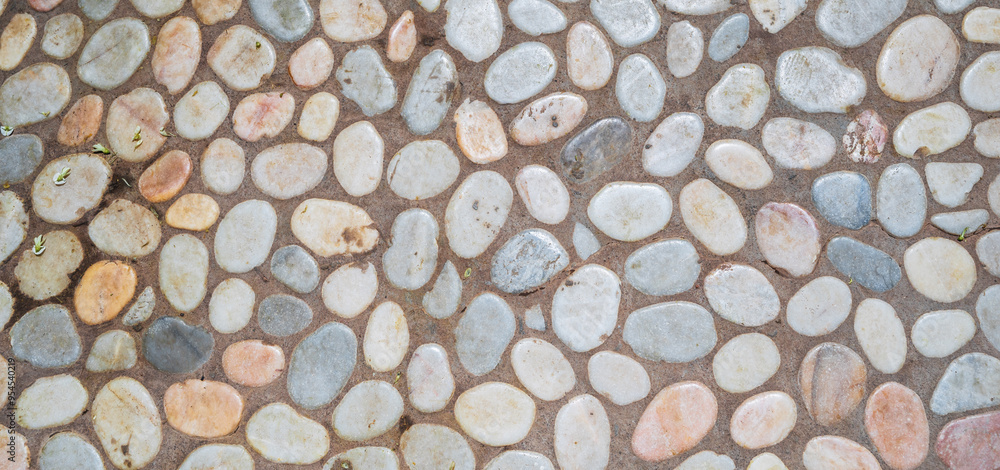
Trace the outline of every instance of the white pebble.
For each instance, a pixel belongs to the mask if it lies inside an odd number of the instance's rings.
[[[598,393],[617,405],[624,406],[646,398],[651,390],[650,376],[639,362],[627,356],[611,351],[602,351],[593,355],[588,362],[588,378],[592,388]]]
[[[938,310],[923,314],[914,322],[911,332],[911,340],[916,350],[925,357],[934,358],[941,358],[949,356],[959,350],[973,338],[977,329],[975,320],[970,314],[963,310]]]
[[[356,262],[343,265],[334,270],[325,280],[321,290],[323,302],[328,310],[343,318],[354,318],[369,307],[375,298],[378,288],[378,280],[374,266],[369,261],[363,264]]]
[[[864,76],[861,71],[846,64],[838,53],[825,47],[804,47],[787,50],[780,55],[777,61],[775,76],[775,84],[782,97],[796,107],[806,112],[813,113],[831,112],[836,113],[846,113],[848,109],[859,104],[864,98],[867,90]]]
[[[487,95],[495,101],[501,104],[519,103],[541,92],[555,77],[557,70],[557,62],[553,51],[543,43],[537,42],[525,42],[516,45],[498,56],[486,71],[484,79],[484,88]]]
[[[778,347],[771,339],[761,333],[747,333],[732,338],[720,348],[714,357],[712,363],[713,375],[719,387],[731,393],[742,393],[750,391],[764,384],[777,372],[781,362]]]
[[[791,118],[772,118],[763,126],[761,133],[761,140],[765,150],[775,161],[780,167],[792,169],[805,170],[818,169],[831,161],[837,150],[837,143],[835,138],[823,128],[813,123]]]
[[[623,241],[638,241],[657,233],[667,225],[672,211],[672,200],[668,192],[661,186],[650,183],[614,182],[606,185],[592,197],[588,205],[587,214],[592,223],[602,232],[613,239]]]
[[[703,57],[705,44],[702,32],[688,21],[674,22],[668,29],[667,36],[667,67],[670,73],[677,78],[683,78],[692,75],[697,69]]]
[[[661,23],[660,15],[650,0],[592,0],[590,4],[591,13],[609,34],[614,42],[622,47],[631,47],[639,45],[652,39],[660,29]]]
[[[852,299],[850,287],[839,279],[829,276],[825,276],[814,279],[800,288],[788,301],[786,308],[787,323],[797,333],[807,336],[821,336],[832,332],[838,328],[849,315],[852,307]]]
[[[570,203],[569,193],[557,174],[549,168],[539,165],[529,165],[522,168],[518,173],[515,179],[515,186],[521,199],[531,216],[540,222],[553,225],[562,222],[568,214]]]
[[[498,447],[516,444],[527,436],[535,420],[536,406],[530,396],[509,384],[498,382],[487,382],[474,387],[462,393],[457,399],[454,406],[455,419],[465,432],[473,439],[485,445]]]
[[[364,336],[363,345],[363,352],[366,363],[376,372],[386,372],[396,368],[403,360],[409,345],[409,330],[405,315],[401,307],[394,302],[389,301],[381,304],[373,310],[369,317]]]
[[[685,170],[694,159],[699,149],[703,139],[705,128],[703,121],[698,114],[687,112],[678,112],[667,117],[656,127],[645,142],[642,152],[642,164],[645,171],[653,176],[666,177],[676,176]]]
[[[230,278],[219,283],[213,291],[209,304],[209,321],[215,330],[224,334],[236,333],[245,327],[253,316],[255,301],[255,294],[251,286],[241,279],[237,278]]]
[[[546,401],[559,400],[576,385],[576,377],[571,365],[559,349],[544,340],[533,338],[525,338],[516,343],[510,352],[511,364],[518,379],[527,390],[540,399]]]
[[[423,413],[432,413],[442,410],[450,400],[455,390],[455,382],[451,371],[447,352],[442,346],[434,343],[420,345],[414,352],[408,365],[406,375],[409,394],[409,401],[414,408]]]
[[[502,175],[493,171],[479,171],[468,176],[459,186],[453,194],[445,211],[445,231],[451,250],[460,257],[468,259],[477,257],[485,251],[497,236],[507,219],[513,200],[513,191]]]
[[[632,54],[624,59],[619,66],[615,90],[618,102],[629,117],[640,122],[649,122],[656,118],[661,112],[666,95],[666,83],[663,79],[656,64],[644,54]]]
[[[925,155],[932,155],[941,153],[958,145],[965,140],[971,129],[971,120],[967,112],[960,106],[952,102],[944,102],[915,111],[904,117],[894,131],[892,138],[895,151],[903,156],[912,157],[918,154]]]
[[[744,129],[750,129],[756,126],[766,111],[770,97],[770,88],[766,82],[763,69],[756,64],[738,64],[728,69],[717,83],[708,92],[705,99],[705,112],[717,125],[737,127]]]
[[[906,336],[903,325],[890,304],[878,299],[866,299],[858,305],[855,316],[854,330],[862,349],[872,365],[877,370],[885,374],[892,374],[898,372],[904,364],[906,355]]]
[[[773,179],[773,172],[760,151],[753,146],[743,141],[734,139],[724,139],[712,143],[705,153],[705,161],[709,168],[723,181],[744,190],[752,190],[764,188],[770,184]]]
[[[614,272],[600,265],[590,264],[581,267],[564,281],[553,295],[551,315],[552,327],[557,337],[572,350],[578,352],[590,351],[604,343],[614,330],[617,323],[619,306],[621,297],[620,280]]]
[[[746,265],[725,263],[707,275],[704,282],[704,291],[713,310],[723,318],[739,325],[754,327],[763,325],[775,319],[780,311],[780,301],[773,287],[766,277],[759,270]]]

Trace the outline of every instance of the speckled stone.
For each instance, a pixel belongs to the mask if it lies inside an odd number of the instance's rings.
[[[482,293],[471,301],[455,329],[455,346],[460,363],[470,373],[476,376],[482,376],[494,370],[499,363],[506,348],[514,335],[516,323],[512,310],[502,298],[492,293]]]
[[[147,286],[139,295],[123,317],[122,321],[125,326],[132,326],[140,324],[150,317],[155,307],[156,301],[156,297],[152,286]]]
[[[195,371],[207,362],[214,348],[215,341],[210,332],[202,327],[196,325],[192,326],[177,317],[166,316],[156,319],[145,331],[142,338],[142,350],[144,358],[156,369],[165,372],[179,374],[186,374]]]
[[[888,138],[888,129],[879,114],[871,109],[866,109],[857,115],[848,126],[842,140],[843,147],[852,161],[862,163],[874,163],[878,161],[883,151]]]
[[[920,397],[912,390],[901,384],[894,382],[887,382],[876,388],[869,397],[865,410],[865,428],[882,459],[892,468],[909,470],[919,467],[926,457],[928,451],[930,436],[927,419]]]
[[[79,17],[71,13],[64,13],[52,17],[45,23],[44,34],[41,40],[41,48],[46,55],[60,60],[69,58],[78,50],[84,37],[84,26]]]
[[[449,247],[457,256],[468,259],[479,256],[492,244],[507,220],[513,200],[513,191],[506,179],[495,171],[485,170],[471,174],[462,182],[452,195],[445,212],[445,233],[449,243]]]
[[[270,270],[273,277],[297,293],[305,294],[311,292],[318,286],[320,274],[318,265],[313,257],[301,247],[296,245],[288,245],[275,251],[271,259]]]
[[[569,255],[556,238],[550,233],[541,229],[528,229],[515,235],[495,252],[492,260],[491,279],[494,285],[503,292],[517,294],[538,288],[546,283],[569,265]]]
[[[395,106],[397,99],[396,84],[391,74],[386,70],[379,54],[371,46],[364,45],[345,53],[341,66],[336,69],[336,79],[341,84],[343,96],[358,105],[365,116],[371,117],[385,112]]]
[[[736,127],[747,130],[756,126],[766,111],[770,100],[770,89],[765,79],[764,71],[756,64],[738,64],[729,68],[720,79],[707,93],[705,99],[705,111],[709,118],[718,125]]]
[[[557,462],[561,468],[586,469],[606,468],[610,457],[611,426],[606,412],[598,399],[588,394],[583,394],[570,399],[555,416],[553,445]]]
[[[902,272],[898,263],[886,253],[876,248],[849,237],[835,237],[827,245],[827,256],[837,270],[861,285],[876,292],[884,292],[893,288],[901,280]],[[911,269],[907,268],[908,276]]]
[[[827,221],[834,225],[854,230],[858,230],[868,224],[872,216],[872,195],[871,186],[867,178],[860,173],[845,171],[840,171],[826,174],[815,179],[812,185],[812,200],[818,211]]]
[[[444,120],[459,86],[456,67],[450,55],[443,50],[435,49],[425,56],[414,71],[400,108],[401,115],[409,130],[416,135],[427,135],[437,129]]]
[[[944,415],[969,411],[995,406],[1000,399],[1000,359],[978,352],[972,352],[958,357],[950,363],[937,384],[929,402],[930,408],[936,415]]]
[[[704,384],[694,381],[686,381],[673,384],[660,391],[647,406],[640,418],[632,436],[631,443],[632,450],[639,459],[651,462],[658,462],[683,453],[697,445],[714,427],[718,410],[716,398]]]
[[[293,335],[305,329],[311,322],[313,318],[313,311],[306,302],[296,297],[285,294],[273,294],[263,299],[258,306],[257,318],[260,329],[267,334],[280,337]]]
[[[938,457],[949,467],[959,469],[967,469],[988,468],[1000,462],[1000,450],[994,444],[993,440],[1000,429],[1000,412],[991,412],[966,417],[954,420],[945,425],[937,437],[935,445],[935,451]]]
[[[289,363],[286,384],[289,395],[295,403],[306,409],[315,409],[331,403],[344,387],[354,370],[357,359],[357,340],[353,331],[341,323],[331,322],[321,326],[302,340],[294,349]]]
[[[650,361],[663,361],[673,363],[681,363],[693,361],[707,355],[715,346],[717,339],[714,320],[709,312],[698,304],[680,301],[657,304],[641,308],[629,314],[622,330],[623,339],[632,349],[637,356]]]
[[[853,412],[865,395],[865,386],[867,371],[864,363],[860,356],[849,348],[837,343],[826,342],[818,345],[810,350],[804,357],[799,370],[799,386],[803,401],[810,416],[820,425],[831,426],[840,422]]]
[[[369,380],[360,383],[351,388],[340,401],[334,410],[331,421],[334,430],[338,437],[347,441],[365,441],[380,436],[396,426],[404,411],[403,398],[395,388],[387,382],[379,380]]]
[[[616,116],[599,120],[589,125],[569,140],[560,152],[560,159],[563,175],[572,183],[582,184],[593,180],[620,163],[630,151],[633,144],[634,136],[633,128],[623,119]]]
[[[410,427],[401,435],[399,448],[403,459],[410,468],[425,470],[444,468],[450,469],[453,463],[456,470],[474,470],[476,466],[474,453],[465,438],[458,432],[448,427],[442,425],[418,423]]]
[[[573,131],[582,121],[588,110],[588,103],[583,96],[572,93],[553,93],[530,102],[511,122],[510,127],[511,138],[521,145],[530,146],[541,145],[563,137]]]

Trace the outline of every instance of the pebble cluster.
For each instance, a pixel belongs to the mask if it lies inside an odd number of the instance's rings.
[[[456,470],[654,468],[734,470],[1000,469],[1000,231],[1000,174],[1000,50],[1000,9],[970,0],[559,0],[319,0],[30,0],[0,5],[0,183],[0,351],[11,366],[0,399],[7,407],[0,437],[8,449],[0,469],[279,468]]]

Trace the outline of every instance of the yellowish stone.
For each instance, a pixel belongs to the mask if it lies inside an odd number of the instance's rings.
[[[172,227],[185,230],[200,231],[208,230],[216,221],[220,213],[220,206],[213,198],[205,194],[189,193],[180,197],[170,206],[165,215],[165,222]]]

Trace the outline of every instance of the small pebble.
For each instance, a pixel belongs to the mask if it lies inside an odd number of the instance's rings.
[[[927,212],[927,193],[919,172],[907,163],[897,163],[886,168],[883,172],[878,181],[876,196],[876,213],[880,224],[891,235],[902,238],[910,237],[917,234],[923,227]]]
[[[253,314],[253,308],[257,297],[251,286],[241,279],[237,278],[229,278],[219,283],[213,291],[209,304],[209,320],[213,328],[220,333],[227,334],[238,332],[248,324]]]
[[[756,455],[750,462],[746,470],[788,470],[788,469],[779,457],[771,453],[766,452]]]
[[[524,320],[525,326],[536,331],[544,332],[546,329],[546,321],[542,310],[540,304],[536,304],[524,311]]]
[[[90,352],[86,360],[86,369],[91,372],[107,372],[131,369],[136,364],[137,354],[135,341],[127,332],[120,330],[112,330],[103,333],[95,339]]]
[[[734,139],[725,139],[713,142],[705,152],[705,161],[709,168],[719,179],[740,189],[751,190],[761,189],[769,185],[773,179],[773,172],[760,151],[753,146],[743,141]]]
[[[984,209],[973,209],[975,210],[960,211],[936,214],[930,218],[931,224],[945,232],[952,235],[961,236],[972,233],[980,229],[985,227],[989,217],[989,212]]]
[[[462,393],[456,400],[454,407],[455,418],[463,431],[473,439],[488,446],[500,447],[516,444],[526,437],[535,421],[536,407],[531,397],[519,389],[503,382],[487,382],[469,389]]]
[[[831,112],[836,113],[844,113],[861,102],[865,96],[867,90],[864,76],[859,69],[848,66],[837,52],[824,47],[805,47],[783,51],[777,60],[775,75],[775,85],[782,97],[798,109],[811,113]]]
[[[826,435],[812,438],[808,441],[802,455],[803,465],[809,470],[835,470],[839,469],[872,470],[879,470],[881,467],[874,455],[866,448],[851,440],[838,436]]]
[[[872,195],[871,186],[867,178],[861,173],[845,171],[839,171],[822,175],[814,180],[812,186],[812,200],[818,211],[827,221],[834,225],[854,230],[859,230],[868,224],[872,216]]]
[[[15,404],[10,411],[16,418],[17,424],[26,429],[43,429],[62,426],[72,423],[83,413],[87,406],[89,396],[86,389],[76,377],[66,374],[61,374],[54,376],[39,378],[20,392]],[[59,406],[51,406],[57,402]]]
[[[161,291],[168,302],[175,310],[185,313],[192,311],[200,305],[207,291],[206,285],[209,267],[209,252],[202,241],[190,234],[180,234],[174,236],[164,244],[159,256],[159,284]]]
[[[679,363],[691,362],[707,355],[714,347],[717,341],[714,320],[709,312],[698,304],[680,301],[657,304],[641,308],[629,314],[622,330],[623,339],[632,349],[636,355],[646,360]]]
[[[560,9],[547,0],[514,0],[509,3],[507,10],[510,20],[518,29],[532,36],[556,33],[564,30],[567,26],[566,17]]]
[[[324,281],[321,291],[323,302],[327,309],[339,316],[345,318],[354,318],[366,309],[373,301],[378,290],[378,281],[374,267],[370,262],[363,264],[356,262],[342,265],[333,271]]]
[[[613,54],[607,40],[602,32],[590,22],[581,21],[574,24],[567,33],[566,47],[567,72],[573,84],[584,90],[596,90],[605,86],[611,78],[614,68]]]
[[[894,29],[883,46],[876,65],[876,76],[879,87],[891,99],[903,102],[912,102],[923,101],[939,94],[950,84],[959,60],[960,45],[951,28],[938,17],[926,14],[909,18]],[[899,150],[899,138],[894,138],[898,153],[905,154]]]
[[[765,383],[777,373],[781,361],[778,347],[772,340],[765,335],[758,333],[746,333],[735,337],[724,344],[715,355],[712,362],[713,375],[717,384],[724,390],[731,393],[744,393],[755,389]]]
[[[160,450],[163,436],[161,420],[157,405],[147,389],[138,381],[129,377],[117,377],[106,384],[97,392],[90,407],[90,417],[96,434],[107,457],[116,468],[142,468],[152,461]]]
[[[326,141],[332,133],[339,117],[339,100],[332,94],[325,92],[318,92],[310,97],[303,106],[297,129],[299,136],[307,140],[318,142]]]
[[[83,248],[79,240],[70,231],[55,231],[44,234],[46,252],[39,256],[34,255],[30,247],[23,251],[21,257],[13,271],[14,276],[18,281],[18,287],[21,292],[35,300],[44,300],[62,293],[70,284],[69,275],[76,271],[83,259]]]
[[[384,151],[384,143],[377,129],[369,121],[358,121],[343,129],[337,136],[333,144],[333,168],[335,177],[348,194],[357,197],[371,193],[377,188],[381,176]]]
[[[974,3],[974,0],[934,0],[934,3],[938,10],[946,14],[952,14],[959,13],[970,5]]]
[[[270,270],[273,277],[294,291],[303,294],[311,292],[319,285],[319,268],[314,258],[304,249],[296,245],[288,245],[275,251],[271,259]]]
[[[660,391],[646,407],[638,422],[632,436],[631,445],[633,453],[642,460],[653,462],[661,461],[685,452],[696,446],[714,427],[718,410],[717,400],[708,387],[697,381],[686,381],[672,384]]]
[[[685,170],[694,159],[702,143],[705,129],[704,123],[698,114],[686,112],[679,112],[670,115],[659,124],[650,135],[643,146],[642,155],[642,166],[645,171],[654,176],[668,177],[676,176]]]
[[[848,126],[842,140],[844,149],[852,161],[859,163],[874,163],[878,161],[884,149],[885,144],[888,139],[888,128],[875,110],[867,109],[856,116]]]
[[[240,186],[244,178],[246,166],[246,161],[243,149],[233,141],[227,138],[220,138],[215,140],[207,146],[200,160],[202,181],[209,190],[221,195],[227,195],[236,191]]]
[[[541,145],[563,137],[575,129],[582,121],[588,109],[586,98],[573,93],[554,93],[530,102],[512,121],[510,127],[510,135],[517,143],[527,146]]]
[[[412,201],[424,200],[437,196],[453,185],[460,173],[460,163],[458,158],[446,143],[439,140],[419,140],[411,142],[398,151],[390,161],[386,170],[386,181],[394,194]],[[370,166],[370,174],[374,175],[376,171],[381,171],[381,164],[376,168],[373,163],[365,163]]]
[[[553,401],[558,400],[575,387],[576,377],[571,365],[559,349],[546,341],[535,338],[525,338],[516,343],[512,348],[510,354],[511,363],[518,380],[531,394],[544,401]]]
[[[791,118],[772,118],[763,127],[761,133],[761,140],[764,148],[780,167],[798,170],[812,170],[822,167],[831,161],[837,150],[837,143],[833,136],[823,128],[813,123]]]
[[[34,213],[44,221],[55,224],[71,224],[77,222],[85,214],[99,204],[111,180],[112,169],[103,158],[82,153],[70,155],[52,160],[39,172],[32,186],[31,195],[31,206]],[[72,176],[65,179],[63,185],[57,186],[52,179],[66,167],[71,168]]]
[[[421,304],[427,314],[436,319],[448,318],[456,312],[461,299],[462,283],[454,264],[449,260],[443,266],[431,289],[423,296]]]
[[[8,185],[23,182],[31,175],[42,161],[44,154],[44,147],[42,141],[36,136],[28,134],[16,134],[0,140],[0,184]]]
[[[286,337],[299,333],[309,326],[313,319],[314,314],[306,302],[296,297],[285,294],[273,294],[264,298],[258,306],[257,319],[260,330],[266,334],[279,337]]]
[[[445,233],[451,250],[459,257],[468,259],[477,257],[485,251],[495,239],[506,222],[513,200],[513,191],[506,179],[497,172],[488,170],[472,173],[462,182],[452,195],[445,212]]]
[[[686,459],[679,465],[674,470],[735,470],[735,465],[732,459],[726,455],[716,454],[715,452],[706,450],[697,453]]]
[[[174,428],[187,435],[195,437],[210,438],[220,437],[233,433],[241,422],[244,406],[243,398],[234,387],[222,382],[189,379],[182,382],[175,383],[166,390],[163,399],[163,404],[167,422]]]
[[[611,351],[601,351],[591,356],[588,362],[588,379],[593,389],[616,405],[624,406],[646,398],[651,388],[649,375],[640,363],[630,357]]]
[[[73,13],[64,13],[52,17],[45,23],[43,36],[41,42],[42,51],[47,55],[58,60],[63,60],[72,56],[79,48],[84,38],[84,26],[82,20]]]
[[[683,15],[690,15],[694,16],[711,15],[724,11],[731,7],[731,0],[660,0],[660,3],[669,11]]]
[[[560,160],[563,174],[570,182],[580,184],[587,183],[619,164],[628,154],[634,138],[633,128],[624,119],[617,117],[611,117],[598,120],[579,132],[567,142],[560,153]]]
[[[507,470],[522,469],[545,470],[556,470],[550,460],[544,455],[536,452],[517,450],[512,450],[503,452],[491,460],[485,465],[484,470]]]
[[[387,42],[386,51],[386,55],[389,60],[393,62],[404,62],[408,60],[413,52],[417,42],[417,34],[416,27],[414,23],[414,15],[412,11],[407,10],[400,16],[390,29]]]
[[[569,265],[569,255],[556,238],[550,233],[541,229],[529,229],[518,233],[512,237],[494,253],[491,264],[491,280],[498,289],[506,293],[519,294],[537,289],[547,283]]]
[[[681,191],[679,197],[679,207],[683,222],[688,231],[713,254],[724,256],[738,252],[745,244],[747,237],[747,226],[738,206],[732,198],[708,179],[697,179],[686,185]]]
[[[946,207],[952,208],[957,207],[967,202],[974,185],[979,182],[985,172],[981,164],[973,163],[928,162],[925,166],[925,173],[931,194],[936,202]]]
[[[485,375],[497,367],[507,346],[513,337],[517,325],[512,310],[502,298],[492,293],[482,293],[469,303],[464,314],[459,320],[455,329],[455,348],[460,362],[467,371],[475,376]]]
[[[267,93],[255,93],[243,98],[235,108],[232,116],[233,132],[243,140],[252,143],[264,138],[272,138],[278,135],[291,121],[294,113],[295,101],[291,93],[279,92],[271,92]]]
[[[176,196],[186,184],[192,172],[193,162],[187,153],[179,150],[171,150],[160,157],[147,167],[138,180],[138,188],[141,195],[150,202],[164,202]]]
[[[123,317],[123,324],[126,326],[134,326],[140,324],[148,319],[155,308],[156,302],[156,297],[152,286],[147,286],[138,297]]]
[[[907,347],[904,326],[892,306],[886,302],[878,299],[866,299],[859,304],[855,313],[854,330],[857,340],[872,366],[877,370],[885,374],[893,374],[899,371],[904,365]]]
[[[399,468],[399,460],[393,450],[383,447],[357,447],[337,455],[332,458],[323,466],[323,470],[332,470],[343,469],[345,465],[350,465],[350,468],[381,470],[394,470]]]
[[[950,468],[974,469],[994,467],[1000,464],[1000,449],[993,445],[993,440],[1000,429],[1000,413],[993,412],[969,416],[954,420],[945,425],[938,435],[935,446],[936,455]]]
[[[504,29],[502,12],[496,0],[447,0],[444,7],[447,12],[447,19],[444,27],[445,37],[449,45],[461,53],[469,61],[478,63],[493,55],[500,47]]]
[[[379,35],[385,28],[387,21],[387,14],[380,0],[322,0],[319,5],[319,16],[324,32],[335,41],[348,43],[371,39]]]
[[[279,41],[286,42],[295,42],[304,37],[312,27],[314,20],[314,13],[308,1],[304,0],[277,0],[273,1],[253,0],[248,0],[248,5],[255,21],[260,27]],[[325,6],[331,2],[323,2]]]
[[[782,391],[773,391],[760,393],[749,398],[742,402],[733,413],[730,425],[730,432],[733,439],[740,446],[749,449],[758,449],[775,445],[783,441],[794,428],[797,418],[797,407],[792,397]]]
[[[728,60],[738,53],[746,43],[749,37],[749,30],[750,24],[749,17],[741,12],[725,18],[713,32],[707,50],[709,57],[716,62],[724,62]]]
[[[859,355],[849,348],[838,343],[826,342],[813,347],[804,357],[799,370],[799,385],[802,399],[812,419],[822,426],[833,426],[849,416],[865,396],[865,387],[867,372],[864,362]]]
[[[1000,158],[1000,119],[989,119],[979,123],[973,128],[972,133],[974,137],[974,147],[978,153],[989,158]]]
[[[333,51],[324,39],[317,37],[306,42],[292,53],[288,60],[288,71],[293,82],[300,90],[310,90],[325,83],[332,73],[335,59]]]
[[[561,407],[555,418],[553,443],[556,460],[562,469],[601,469],[607,467],[610,457],[611,426],[606,412],[598,399],[588,394],[582,394],[571,399]]]
[[[958,357],[950,363],[935,388],[929,402],[930,408],[936,415],[944,415],[981,409],[995,406],[1000,399],[1000,359],[978,352],[972,352]]]
[[[765,79],[763,69],[754,64],[738,64],[728,69],[717,83],[708,92],[705,99],[705,111],[709,118],[718,125],[736,127],[746,130],[754,128],[763,116],[768,106],[770,98],[770,89]]]
[[[664,229],[670,219],[672,211],[672,200],[668,192],[661,186],[650,183],[614,182],[606,185],[591,198],[587,208],[588,217],[595,227],[608,236],[616,240],[630,242],[644,239]]]
[[[747,265],[724,263],[707,275],[704,282],[705,295],[714,311],[723,318],[743,326],[758,327],[775,319],[780,311],[780,301],[770,281],[758,270]]]
[[[404,405],[402,397],[394,387],[387,382],[379,380],[368,380],[360,383],[351,388],[340,401],[334,410],[331,419],[333,428],[338,437],[347,441],[364,441],[380,436],[396,426],[404,411]]]
[[[216,468],[228,470],[253,470],[253,458],[250,454],[242,445],[222,444],[207,444],[199,447],[190,453],[181,464],[178,470],[198,470],[204,468]]]
[[[624,273],[626,281],[642,293],[655,296],[667,296],[679,294],[690,290],[698,280],[701,269],[700,258],[694,246],[685,239],[669,239],[648,244],[631,253],[626,259]]]
[[[103,101],[98,95],[87,95],[77,100],[64,116],[59,128],[56,139],[61,144],[68,147],[75,147],[90,141],[98,132],[103,114]]]
[[[568,214],[570,206],[570,196],[565,186],[554,171],[546,167],[534,164],[523,167],[515,177],[515,187],[520,198],[531,216],[540,222],[547,224],[554,225],[561,223]]]
[[[188,193],[177,199],[168,209],[164,217],[164,222],[168,225],[175,228],[194,231],[206,231],[215,223],[218,218],[220,211],[218,203],[208,195],[194,193]]]
[[[457,78],[457,71],[450,55],[439,49],[430,52],[419,63],[409,84],[401,106],[400,113],[409,130],[416,135],[428,135],[439,127],[445,118],[460,85]]]
[[[213,25],[230,19],[235,16],[242,4],[242,0],[191,0],[191,4],[197,15],[200,22],[207,26]],[[90,0],[93,1],[101,1],[99,0]]]
[[[557,62],[553,51],[543,43],[537,42],[524,42],[512,47],[498,56],[486,71],[484,78],[484,89],[488,96],[494,101],[501,104],[519,103],[541,92],[554,79],[557,69]]]
[[[582,224],[576,223],[574,227],[573,236],[573,245],[578,257],[582,260],[585,260],[601,249],[601,244],[592,231]]]
[[[455,467],[455,470],[472,470],[476,468],[475,457],[471,448],[465,438],[458,432],[448,427],[440,425],[418,423],[408,428],[400,437],[399,449],[403,459],[411,469],[439,469]]]
[[[772,34],[776,34],[782,29],[790,23],[807,8],[806,0],[752,0],[748,3],[754,16],[762,26],[764,30]]]
[[[307,336],[294,348],[288,365],[286,385],[290,398],[297,404],[306,409],[316,409],[330,404],[340,393],[353,373],[356,365],[358,351],[356,334],[348,327],[337,322],[329,322],[319,327]]]
[[[196,21],[186,16],[176,16],[165,22],[158,32],[156,43],[151,60],[151,70],[157,83],[166,87],[170,94],[176,94],[183,90],[188,85],[196,70],[200,60],[202,45],[200,30]]]
[[[590,10],[595,18],[618,46],[626,48],[640,45],[652,39],[660,29],[661,23],[660,15],[650,0],[593,0],[590,5]]]
[[[391,74],[386,70],[379,54],[371,46],[364,45],[345,53],[341,66],[336,69],[336,79],[340,83],[344,97],[358,105],[365,116],[371,117],[385,112],[394,107],[397,101],[396,84]],[[327,0],[331,2],[344,2],[344,0]],[[327,17],[321,14],[322,19]]]
[[[967,41],[975,43],[982,43],[995,44],[1000,43],[1000,29],[996,26],[998,21],[1000,21],[1000,9],[982,6],[970,10],[964,17],[962,23],[962,31],[963,35]]]
[[[151,45],[150,33],[147,26],[141,20],[125,17],[110,21],[102,25],[89,39],[80,53],[77,71],[79,79],[86,84],[101,90],[111,90],[125,83],[137,71],[149,52]],[[0,118],[5,124],[16,126],[7,119]]]
[[[250,27],[243,25],[235,25],[228,28],[216,38],[206,57],[207,63],[216,75],[230,88],[237,91],[246,91],[255,89],[261,86],[274,70],[276,62],[276,53],[274,47],[266,37]]]
[[[572,350],[578,352],[588,351],[602,345],[613,331],[617,323],[619,305],[621,297],[620,280],[614,272],[600,265],[588,264],[579,268],[560,285],[553,296],[551,315],[552,327],[557,337]]]
[[[705,45],[703,35],[700,29],[685,20],[671,24],[667,32],[667,68],[672,75],[677,78],[682,78],[690,76],[698,69],[704,54]]]
[[[276,380],[284,370],[285,364],[284,354],[280,346],[265,343],[260,340],[245,340],[234,343],[227,347],[222,356],[222,366],[227,378],[237,384],[250,387],[262,387]]]
[[[196,370],[206,363],[211,356],[215,341],[210,332],[201,326],[187,324],[184,320],[177,317],[163,316],[154,321],[145,331],[141,340],[143,356],[153,367],[160,371],[177,374],[188,374]]]
[[[294,408],[283,402],[275,402],[266,405],[256,411],[246,424],[245,432],[247,443],[264,458],[272,462],[285,464],[308,465],[319,461],[328,453],[330,445],[330,435],[323,425],[297,412]]]
[[[936,302],[949,303],[963,299],[970,293],[977,279],[975,261],[965,248],[957,242],[949,239],[934,237],[927,237],[906,248],[903,259],[908,280],[915,290],[926,297]]]
[[[132,266],[118,261],[98,261],[88,268],[78,282],[75,290],[73,302],[75,311],[83,323],[90,325],[97,325],[114,319],[128,303],[134,294],[137,280],[135,271]]]
[[[155,156],[166,142],[167,138],[158,132],[167,125],[170,117],[162,96],[157,92],[148,88],[136,88],[130,92],[117,97],[108,108],[105,130],[110,148],[114,151],[117,157],[127,162],[143,162]]]
[[[850,288],[846,283],[834,277],[824,276],[812,280],[800,288],[788,301],[786,307],[786,319],[789,326],[799,334],[812,337],[825,335],[833,332],[845,321],[851,312],[852,302],[852,296]]]
[[[878,249],[850,237],[834,237],[827,245],[827,257],[836,269],[852,281],[876,292],[885,292],[895,287],[903,276],[898,263],[888,254]],[[912,276],[913,272],[907,267],[907,277]]]
[[[453,118],[455,122],[457,143],[465,156],[471,161],[478,164],[483,164],[493,162],[502,158],[507,154],[508,146],[503,125],[496,113],[488,104],[480,101],[470,101],[466,99],[456,110]]]
[[[409,330],[405,315],[401,307],[396,303],[389,301],[381,304],[374,309],[369,317],[365,332],[363,343],[363,354],[366,362],[375,372],[387,372],[399,366],[405,355],[409,345]]]
[[[896,382],[887,382],[876,388],[868,399],[865,411],[865,428],[880,456],[892,469],[917,469],[927,456],[930,438],[927,418],[920,397],[912,390]]]
[[[223,88],[213,81],[205,81],[193,86],[177,103],[174,109],[174,125],[179,136],[192,141],[206,139],[212,136],[229,114],[230,106],[230,101]]]
[[[411,405],[417,410],[423,413],[432,413],[442,410],[450,401],[455,390],[455,381],[451,371],[448,353],[440,344],[429,343],[418,346],[411,357],[406,371],[407,385],[409,392],[408,398]]]

